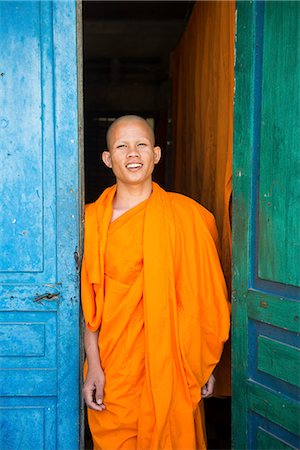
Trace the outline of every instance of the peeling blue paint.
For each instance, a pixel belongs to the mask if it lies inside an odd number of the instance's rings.
[[[1,202],[0,211],[0,371],[1,401],[0,448],[7,450],[23,449],[74,450],[78,448],[78,419],[79,391],[78,387],[79,319],[78,265],[74,257],[78,244],[78,144],[76,38],[76,1],[44,1],[0,2],[0,98],[1,106],[0,129]]]

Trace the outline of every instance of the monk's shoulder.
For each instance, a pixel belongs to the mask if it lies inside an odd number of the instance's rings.
[[[84,211],[85,215],[85,219],[86,219],[96,214],[96,202],[92,202],[94,203],[89,203],[85,205],[85,209]]]
[[[200,231],[201,230],[206,229],[213,239],[218,249],[219,244],[217,228],[214,215],[201,204],[191,198],[181,194],[173,193],[168,193],[173,214],[174,214],[176,224],[183,234],[191,227],[191,229]]]
[[[185,217],[187,221],[189,217],[192,218],[199,216],[207,223],[214,223],[214,217],[212,213],[202,205],[193,199],[187,196],[178,193],[168,192],[169,197],[172,208],[174,212]]]
[[[97,200],[96,202],[90,203],[85,205],[84,216],[84,224],[85,234],[89,233],[91,229],[93,229],[95,224],[97,221]]]

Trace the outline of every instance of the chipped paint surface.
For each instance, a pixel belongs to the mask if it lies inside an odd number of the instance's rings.
[[[1,422],[0,449],[19,449],[75,450],[78,446],[78,409],[79,295],[78,264],[74,259],[74,253],[78,248],[78,142],[76,48],[76,26],[75,1],[0,2],[0,51],[1,55],[0,80],[1,111],[0,124],[1,207],[0,214],[0,360]]]

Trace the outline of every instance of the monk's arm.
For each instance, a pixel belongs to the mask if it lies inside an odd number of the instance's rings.
[[[84,342],[88,366],[88,370],[83,389],[83,393],[85,401],[88,407],[94,410],[101,411],[105,408],[103,401],[103,391],[105,380],[104,372],[101,366],[99,354],[98,344],[98,340],[99,330],[92,332],[86,326],[84,336]]]

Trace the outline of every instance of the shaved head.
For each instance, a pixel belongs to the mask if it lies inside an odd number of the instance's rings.
[[[143,118],[139,116],[135,115],[125,115],[120,117],[113,122],[108,129],[106,136],[106,141],[108,150],[110,150],[111,144],[111,137],[113,133],[113,132],[118,125],[122,125],[136,123],[143,125],[147,130],[149,134],[149,137],[154,147],[155,143],[155,139],[154,132],[152,128],[148,122]]]

